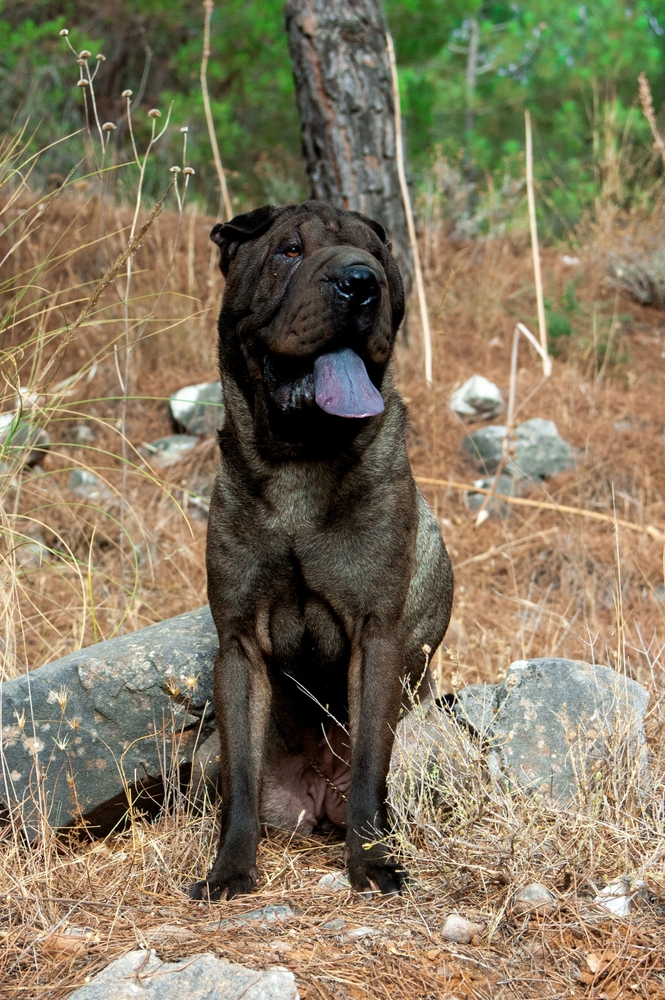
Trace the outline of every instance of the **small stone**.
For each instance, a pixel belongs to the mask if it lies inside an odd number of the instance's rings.
[[[448,941],[460,944],[467,944],[471,942],[474,937],[483,931],[484,925],[472,922],[457,914],[449,914],[446,918],[441,931],[441,936]]]
[[[38,537],[27,537],[19,541],[15,550],[16,558],[19,564],[25,569],[40,569],[49,554],[49,550],[42,538]]]
[[[185,458],[199,442],[199,438],[193,435],[181,434],[173,434],[143,445],[143,450],[154,465],[164,467],[178,462]]]
[[[234,918],[234,923],[241,923],[245,921],[251,921],[258,920],[270,923],[285,921],[290,919],[296,916],[296,912],[288,905],[282,904],[269,904],[266,907],[249,911]]]
[[[633,878],[627,876],[605,887],[595,898],[594,902],[607,911],[614,917],[623,918],[628,917],[634,907],[634,903],[644,892],[644,881],[640,878]]]
[[[68,1000],[129,1000],[133,997],[140,997],[144,1000],[200,1000],[222,997],[226,1000],[287,1000],[300,1000],[293,974],[287,970],[279,967],[265,970],[250,969],[236,963],[220,959],[211,953],[194,955],[177,962],[164,962],[152,951],[137,950],[129,953],[109,965],[90,982],[74,992]]]
[[[512,908],[514,913],[520,915],[535,911],[547,911],[553,909],[555,904],[554,898],[550,891],[541,883],[535,882],[524,887],[515,895]]]
[[[84,469],[73,469],[69,478],[69,485],[70,491],[76,496],[88,500],[98,501],[111,499],[113,495],[109,489],[104,485],[96,475]]]
[[[350,881],[348,876],[342,872],[338,871],[325,874],[319,880],[317,884],[319,888],[325,888],[336,892],[350,888]]]
[[[95,440],[95,435],[91,428],[88,424],[81,424],[76,427],[76,439],[78,444],[92,444]]]
[[[344,941],[353,941],[376,936],[381,933],[378,929],[367,926],[358,926],[344,933],[343,938]]]
[[[514,459],[506,466],[506,472],[518,478],[542,480],[573,468],[575,464],[575,455],[573,447],[559,435],[558,429],[553,421],[534,418],[518,426],[514,435]]]
[[[20,419],[20,412],[13,412],[0,414],[0,458],[8,470],[22,466],[34,466],[44,459],[51,442],[48,435],[43,429],[28,421]]]
[[[170,396],[170,409],[172,417],[176,425],[183,428],[187,434],[200,436],[214,434],[223,423],[224,412],[221,386],[219,382],[208,382],[184,387]]]
[[[509,516],[511,512],[510,504],[492,494],[485,508],[491,518],[504,518]],[[512,476],[501,474],[497,481],[494,492],[500,494],[511,496],[517,495],[517,482]],[[468,491],[465,495],[465,504],[469,510],[476,511],[480,509],[485,501],[487,494],[472,491]],[[487,490],[491,489],[493,482],[492,478],[474,480],[474,486]]]
[[[193,931],[186,927],[178,925],[168,924],[163,924],[153,928],[149,928],[145,933],[145,937],[149,943],[157,945],[163,945],[173,943],[186,943],[195,940],[196,936]]]
[[[572,446],[560,436],[556,424],[552,421],[534,417],[518,426],[511,437],[508,447],[508,460],[505,465],[503,475],[518,480],[543,480],[575,467],[575,452]],[[465,436],[462,441],[462,449],[479,471],[487,475],[496,471],[502,456],[507,429],[504,425],[492,425]]]
[[[493,383],[481,375],[475,375],[470,378],[460,387],[453,392],[450,403],[451,409],[459,415],[468,419],[491,419],[505,410],[505,404],[500,389]]]
[[[464,437],[462,441],[462,449],[480,471],[488,475],[495,471],[502,457],[503,442],[508,429],[502,425],[492,425],[478,430]]]
[[[321,925],[321,929],[324,930],[335,931],[340,930],[344,927],[346,922],[344,918],[340,917],[331,920],[326,922]]]

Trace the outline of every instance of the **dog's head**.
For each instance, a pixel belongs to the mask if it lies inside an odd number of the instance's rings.
[[[282,441],[289,449],[332,435],[348,440],[385,408],[381,391],[397,331],[405,310],[402,281],[382,226],[358,213],[341,210],[322,202],[310,201],[298,206],[264,207],[213,227],[211,238],[221,249],[220,266],[227,280],[219,324],[221,365],[225,377],[230,376],[240,388],[252,412],[259,443]]]

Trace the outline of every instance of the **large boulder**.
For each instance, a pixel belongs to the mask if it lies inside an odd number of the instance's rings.
[[[198,739],[210,732],[213,663],[218,647],[217,635],[207,606],[128,634],[95,644],[1,685],[2,729],[0,733],[3,763],[0,781],[0,806],[19,810],[29,834],[37,830],[43,811],[53,826],[65,826],[85,815],[104,825],[126,807],[126,786],[155,783],[166,770],[190,763]]]
[[[236,963],[221,959],[210,952],[192,956],[177,962],[165,962],[158,958],[154,951],[135,950],[114,961],[88,983],[70,995],[69,1000],[126,1000],[138,996],[145,1000],[222,1000],[300,1000],[293,974],[284,968],[273,968],[265,970],[250,969]]]
[[[556,658],[545,658],[513,662],[503,683],[496,685],[471,685],[459,691],[453,709],[454,713],[486,742],[490,752],[490,765],[495,774],[500,773],[511,783],[554,800],[568,801],[580,793],[589,793],[604,777],[613,760],[621,760],[627,777],[645,786],[648,782],[646,748],[643,722],[649,699],[648,693],[642,685],[607,666]]]

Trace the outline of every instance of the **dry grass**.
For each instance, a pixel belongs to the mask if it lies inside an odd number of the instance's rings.
[[[435,772],[417,754],[408,760],[408,794],[395,792],[396,842],[414,877],[412,892],[401,899],[369,899],[316,887],[322,873],[342,868],[342,842],[270,835],[260,843],[260,889],[254,897],[209,907],[188,904],[182,887],[206,869],[215,846],[215,820],[209,808],[199,814],[177,788],[156,820],[135,815],[127,828],[101,840],[84,830],[58,837],[47,831],[31,846],[5,825],[0,873],[0,997],[63,998],[113,958],[136,946],[151,945],[167,960],[206,950],[261,968],[278,962],[294,970],[303,997],[500,998],[665,996],[664,734],[663,669],[663,546],[650,536],[549,509],[515,507],[506,520],[489,520],[477,529],[460,490],[424,486],[456,563],[457,597],[446,649],[433,662],[441,690],[501,678],[512,659],[549,654],[608,662],[646,684],[653,693],[648,719],[652,785],[647,803],[609,766],[601,789],[563,811],[508,793],[491,779],[478,749],[463,731],[443,726]],[[5,678],[102,638],[196,607],[205,601],[203,558],[205,526],[187,500],[196,482],[212,476],[215,445],[204,441],[192,462],[160,476],[140,455],[140,444],[171,432],[165,400],[176,387],[215,377],[214,317],[222,288],[206,240],[211,220],[166,210],[153,223],[135,259],[131,302],[132,386],[122,442],[122,396],[112,347],[126,336],[121,282],[109,283],[95,311],[42,378],[92,288],[123,247],[133,213],[81,194],[52,200],[31,229],[35,208],[16,203],[7,212],[29,209],[4,241],[23,239],[10,259],[14,285],[4,335],[5,409],[11,408],[16,390],[39,388],[36,415],[54,442],[41,468],[3,475],[3,640]],[[663,313],[642,308],[606,286],[595,255],[582,249],[573,333],[555,361],[553,375],[518,415],[550,417],[581,454],[577,469],[531,491],[530,498],[612,514],[631,522],[665,528],[665,468],[662,458],[665,399],[659,375],[665,344]],[[434,389],[425,388],[417,339],[398,349],[395,374],[411,409],[410,449],[416,476],[470,482],[476,477],[459,452],[464,428],[446,406],[452,387],[476,371],[507,387],[511,336],[516,318],[532,324],[535,308],[530,256],[514,238],[460,246],[440,242],[426,275],[434,338]],[[626,874],[645,879],[648,892],[629,920],[603,918],[590,901],[604,884]],[[548,885],[557,903],[548,914],[518,916],[510,905],[516,890],[535,879]],[[439,935],[443,917],[456,910],[486,926],[470,945],[448,945]],[[99,504],[75,500],[68,488],[69,471],[78,466],[95,472],[109,489]],[[553,250],[543,253],[546,295],[558,301],[575,275]],[[297,914],[285,923],[218,922],[271,903],[288,903]],[[518,374],[518,405],[541,380],[537,361],[523,346]],[[41,562],[20,561],[22,544],[38,531],[50,550]],[[79,443],[77,427],[89,425],[95,441]],[[448,286],[442,317],[436,308]]]

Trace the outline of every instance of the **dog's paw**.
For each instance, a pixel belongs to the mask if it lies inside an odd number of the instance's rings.
[[[405,868],[397,863],[386,860],[382,862],[369,862],[353,864],[349,863],[349,876],[352,887],[358,892],[379,891],[384,895],[399,894],[407,883],[409,876]]]
[[[190,899],[197,901],[215,902],[223,899],[229,900],[235,896],[251,893],[256,883],[256,874],[250,871],[231,874],[217,878],[211,873],[211,878],[198,881],[191,886],[189,892]]]

